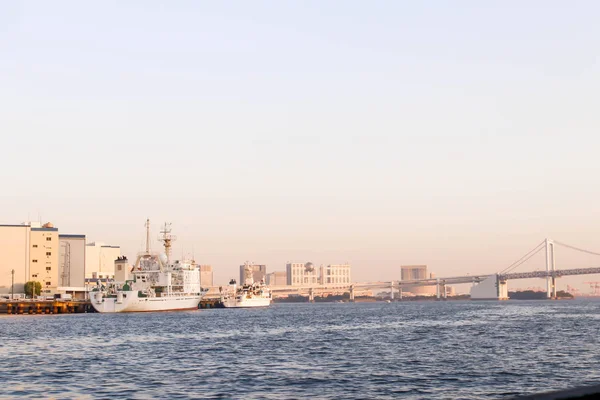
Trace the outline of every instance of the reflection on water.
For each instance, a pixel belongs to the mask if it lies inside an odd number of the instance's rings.
[[[598,346],[600,302],[577,300],[573,301],[491,302],[428,302],[341,304],[277,304],[268,309],[243,310],[225,309],[172,313],[111,314],[87,314],[40,316],[0,316],[0,373],[3,378],[0,397],[65,398],[166,398],[173,399],[208,398],[246,398],[285,399],[311,396],[321,398],[497,398],[593,383],[600,380],[600,350]]]

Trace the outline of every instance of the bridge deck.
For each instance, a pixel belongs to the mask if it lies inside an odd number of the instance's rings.
[[[272,286],[271,290],[278,293],[285,292],[291,293],[298,292],[304,292],[312,290],[319,291],[349,290],[384,289],[388,289],[392,287],[395,289],[418,286],[435,286],[439,284],[447,285],[451,285],[473,283],[479,283],[487,278],[496,276],[496,274],[489,274],[487,275],[481,275],[434,278],[419,280],[391,281],[368,282],[348,284],[334,284],[307,286]],[[527,279],[536,278],[557,277],[591,274],[600,274],[600,268],[579,268],[577,269],[568,269],[558,270],[548,272],[544,271],[535,271],[518,273],[498,274],[499,280]]]

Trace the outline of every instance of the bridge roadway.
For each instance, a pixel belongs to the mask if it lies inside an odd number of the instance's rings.
[[[546,278],[548,277],[557,278],[565,276],[581,275],[590,274],[600,274],[600,268],[580,268],[578,269],[570,269],[550,271],[541,271],[525,272],[515,273],[499,274],[498,276],[500,280],[520,279],[539,278]]]
[[[317,285],[295,286],[288,285],[282,286],[271,286],[270,288],[274,295],[299,294],[308,294],[312,299],[316,293],[346,292],[350,292],[352,298],[355,291],[359,291],[373,289],[401,290],[408,287],[421,286],[436,286],[444,288],[448,285],[475,283],[479,283],[488,278],[497,276],[499,281],[504,281],[516,279],[546,278],[550,277],[555,279],[560,277],[567,276],[593,274],[600,274],[600,268],[580,268],[576,269],[567,269],[551,271],[535,271],[514,273],[479,275],[470,275],[453,277],[433,278],[418,280],[391,281],[361,282],[349,284],[333,284]],[[219,287],[211,287],[206,297],[210,298],[219,297]],[[438,288],[438,298],[441,292]],[[443,289],[442,294],[446,292]]]

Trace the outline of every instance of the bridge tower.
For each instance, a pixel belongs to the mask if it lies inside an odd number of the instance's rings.
[[[309,289],[309,301],[310,303],[314,303],[315,302],[314,295],[314,290],[311,286]]]
[[[548,275],[546,278],[547,298],[556,298],[557,290],[556,286],[555,265],[555,246],[553,241],[547,238],[545,239],[546,261],[546,271]]]

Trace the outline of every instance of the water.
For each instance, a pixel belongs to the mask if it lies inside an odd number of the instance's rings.
[[[336,399],[393,398],[420,399],[499,398],[600,382],[600,350],[598,343],[600,320],[600,301],[558,301],[357,303],[353,304],[277,304],[268,309],[224,309],[169,313],[116,314],[86,314],[43,316],[0,316],[0,398],[30,397],[34,398],[187,399],[196,398],[281,399],[311,397]]]

